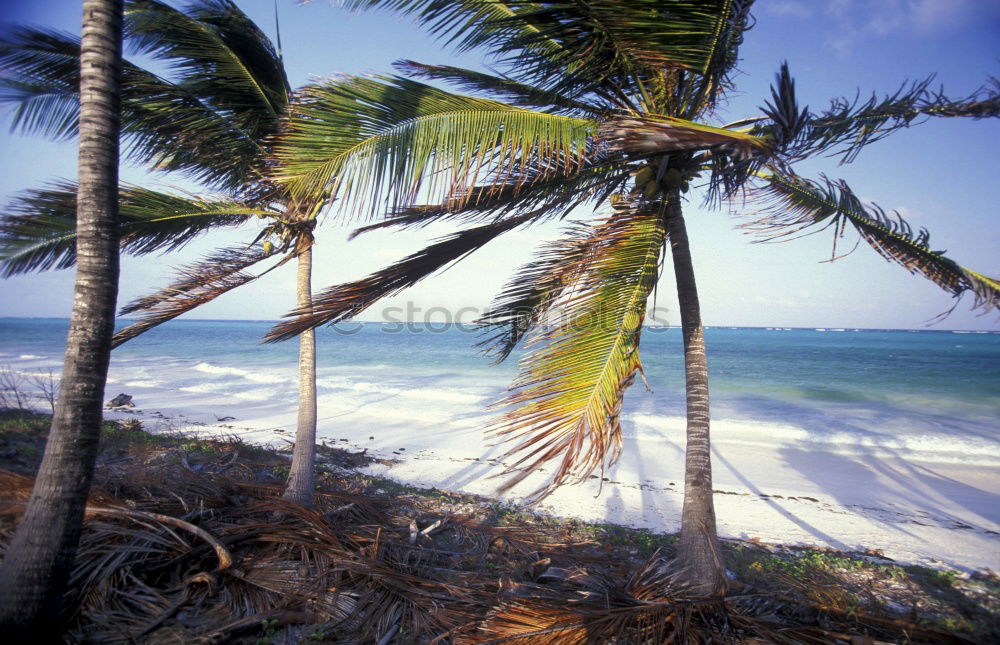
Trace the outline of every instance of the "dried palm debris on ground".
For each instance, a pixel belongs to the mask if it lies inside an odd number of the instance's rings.
[[[726,543],[727,564],[734,577],[733,589],[724,602],[687,601],[653,564],[656,551],[670,552],[674,537],[607,524],[595,524],[542,516],[476,496],[409,487],[357,471],[372,459],[365,455],[321,446],[321,492],[312,510],[280,500],[281,481],[287,475],[288,455],[228,438],[198,439],[174,433],[149,433],[134,421],[107,424],[79,558],[73,576],[72,614],[67,640],[75,642],[266,643],[319,642],[356,643],[584,643],[743,642],[747,643],[988,642],[999,638],[1000,581],[994,576],[963,576],[955,572],[900,566],[876,556],[738,542]],[[48,424],[48,417],[22,412],[0,414],[0,508],[0,542],[6,543],[27,499]]]

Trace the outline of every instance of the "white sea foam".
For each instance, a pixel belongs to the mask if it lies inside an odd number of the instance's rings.
[[[163,384],[159,381],[147,380],[136,380],[123,383],[124,387],[149,388],[154,388],[159,387]]]
[[[405,397],[428,401],[450,403],[474,405],[484,401],[488,397],[472,393],[453,390],[436,390],[428,388],[403,389],[400,394]]]
[[[45,358],[44,356],[31,354],[21,354],[20,356],[19,354],[19,359],[28,360],[41,359]]]
[[[210,383],[199,383],[194,385],[181,387],[179,389],[180,391],[192,393],[218,393],[225,389],[221,385]]]
[[[194,367],[195,370],[208,374],[237,376],[256,383],[285,383],[291,380],[289,377],[275,374],[266,374],[239,368],[215,365],[205,362],[201,362]]]
[[[481,394],[454,388],[436,388],[419,387],[409,388],[404,386],[390,385],[368,381],[354,381],[345,377],[328,377],[317,380],[317,385],[322,388],[344,390],[365,394],[382,395],[442,403],[463,404],[471,405],[480,403],[489,398]]]
[[[274,390],[268,389],[255,389],[246,391],[233,393],[231,397],[235,399],[250,401],[267,401],[273,398],[275,394]]]

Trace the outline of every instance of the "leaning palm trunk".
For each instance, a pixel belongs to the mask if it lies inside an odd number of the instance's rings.
[[[315,487],[315,446],[317,415],[316,390],[316,370],[315,331],[310,329],[299,336],[298,384],[299,394],[296,438],[288,481],[283,497],[304,506],[311,506]],[[311,306],[312,237],[307,235],[300,238],[297,271],[297,307],[301,310],[309,310]]]
[[[121,0],[84,0],[81,52],[80,121],[77,257],[78,261],[72,313],[60,389],[49,438],[29,506],[8,548],[0,574],[0,629],[14,642],[28,638],[50,640],[59,632],[62,597],[78,544],[100,436],[102,402],[114,329],[118,276],[118,146],[120,119],[121,42],[123,5]]]
[[[686,430],[685,484],[680,536],[676,561],[679,579],[693,595],[704,597],[725,595],[726,581],[716,530],[711,467],[708,369],[700,307],[688,239],[680,203],[680,192],[675,188],[668,193],[666,228],[671,249],[682,325],[686,382],[687,423]]]

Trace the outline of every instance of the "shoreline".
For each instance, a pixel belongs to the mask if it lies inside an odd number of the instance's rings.
[[[719,534],[722,539],[876,555],[888,560],[936,568],[948,567],[969,573],[1000,570],[1000,500],[995,469],[920,461],[902,456],[849,455],[784,447],[777,449],[717,440],[713,448],[714,489]],[[316,440],[329,446],[366,454],[381,460],[360,471],[413,486],[487,496],[510,504],[539,485],[543,478],[533,474],[512,493],[498,498],[494,492],[500,480],[490,478],[502,471],[502,447],[488,446],[481,430],[485,415],[462,419],[434,419],[424,428],[415,428],[404,419],[382,418],[379,426],[357,423],[348,412],[323,411],[322,404]],[[600,479],[596,476],[581,484],[561,487],[535,509],[556,516],[670,533],[677,532],[682,501],[683,447],[675,440],[650,441],[627,436],[621,460]],[[285,447],[294,440],[294,406],[253,406],[247,401],[235,401],[213,409],[151,408],[106,412],[106,419],[141,418],[151,431],[182,431],[205,436],[233,434],[248,442]]]

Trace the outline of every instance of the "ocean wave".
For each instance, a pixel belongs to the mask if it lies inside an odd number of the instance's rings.
[[[401,391],[401,396],[427,401],[441,402],[463,404],[473,404],[480,403],[488,397],[477,394],[452,390],[437,390],[426,388],[416,388],[414,389],[405,389]]]
[[[409,388],[404,386],[383,384],[367,381],[356,381],[343,377],[330,377],[317,380],[317,385],[324,388],[346,390],[357,392],[408,398],[443,403],[466,404],[470,405],[480,403],[486,399],[484,395],[453,388],[444,388],[438,389],[422,387]]]
[[[125,387],[148,388],[154,388],[159,387],[163,384],[158,381],[144,380],[137,380],[133,381],[129,381],[122,384]]]
[[[256,402],[267,401],[275,397],[275,392],[270,389],[255,389],[241,392],[238,392],[228,395],[232,398],[247,401],[252,401]]]
[[[264,374],[257,372],[239,368],[214,365],[206,362],[201,362],[195,366],[195,370],[208,374],[237,376],[256,383],[286,383],[292,380],[288,377],[271,374]]]
[[[224,389],[220,386],[212,383],[199,383],[194,385],[186,386],[178,388],[181,391],[191,393],[219,393]]]
[[[22,354],[17,358],[25,360],[42,359],[46,357],[44,356],[32,354]]]

